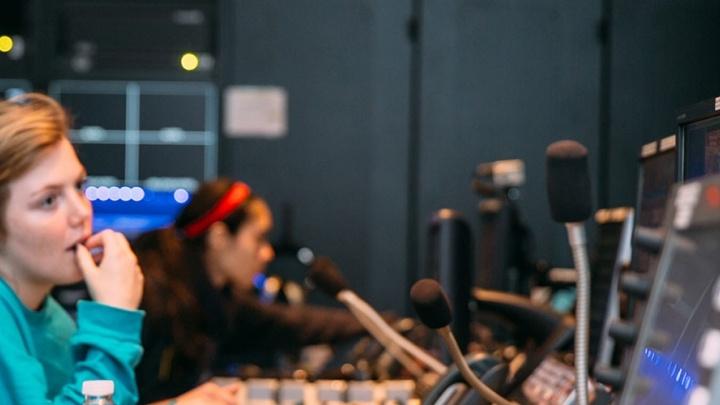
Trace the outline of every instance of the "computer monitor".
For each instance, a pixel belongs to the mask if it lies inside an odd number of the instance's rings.
[[[31,83],[26,80],[22,79],[8,79],[0,78],[0,99],[8,99],[15,96],[31,91],[32,87]]]
[[[215,85],[208,82],[168,82],[97,80],[56,80],[49,84],[48,92],[67,108],[74,121],[70,137],[89,175],[86,191],[95,211],[94,231],[109,228],[124,233],[130,240],[143,232],[169,225],[200,183],[216,178],[217,160],[217,101]]]
[[[85,189],[86,196],[91,200],[94,212],[93,232],[98,232],[104,229],[112,229],[122,233],[131,240],[141,233],[170,225],[174,220],[179,211],[186,205],[190,198],[190,194],[188,190],[181,188],[170,190],[156,190],[147,188],[124,186],[90,186]]]
[[[677,175],[677,146],[676,137],[674,134],[659,140],[645,144],[641,149],[636,212],[636,227],[659,228],[662,224],[665,214],[667,202],[672,186],[676,183]],[[656,255],[642,249],[633,249],[632,269],[637,272],[646,274],[654,269]]]
[[[646,144],[641,149],[639,160],[638,193],[635,215],[635,233],[641,228],[650,229],[660,229],[665,219],[668,200],[677,178],[677,139],[675,135],[671,135]],[[648,286],[652,286],[654,282],[659,259],[658,254],[633,242],[630,247],[631,252],[630,271],[626,275],[639,277],[647,282]],[[646,307],[646,297],[639,296],[635,293],[628,292],[623,279],[624,274],[621,278],[621,284],[624,295],[619,311],[622,319],[638,324],[643,323]],[[625,347],[625,349],[616,353],[611,364],[626,368],[633,351],[632,347]]]
[[[678,137],[680,152],[680,179],[684,181],[711,174],[720,173],[720,96],[716,98],[704,101],[682,109],[677,116],[678,130]]]
[[[668,230],[648,306],[640,331],[630,367],[627,373],[627,381],[620,404],[647,405],[710,403],[706,399],[713,382],[712,370],[719,362],[718,344],[720,340],[720,280],[717,269],[720,252],[720,176],[716,175],[677,186],[673,198],[670,215],[666,216],[665,226]]]

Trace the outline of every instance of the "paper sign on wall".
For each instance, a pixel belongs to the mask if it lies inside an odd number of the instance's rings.
[[[239,137],[279,138],[287,135],[287,93],[284,88],[271,86],[230,86],[225,89],[224,96],[224,133],[230,137]]]

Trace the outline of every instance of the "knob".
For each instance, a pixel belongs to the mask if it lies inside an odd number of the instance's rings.
[[[648,278],[636,273],[627,273],[622,275],[621,282],[621,287],[624,292],[644,300],[649,296],[652,285],[652,281]]]
[[[621,370],[616,368],[612,368],[604,366],[597,366],[594,371],[594,378],[598,381],[613,388],[617,391],[622,390],[626,377],[625,373]]]
[[[639,226],[635,228],[634,242],[639,248],[655,254],[659,253],[662,248],[664,240],[664,232],[658,229]]]
[[[627,322],[615,321],[611,323],[608,332],[611,337],[617,341],[626,345],[634,344],[637,339],[639,331],[638,326],[634,324]]]

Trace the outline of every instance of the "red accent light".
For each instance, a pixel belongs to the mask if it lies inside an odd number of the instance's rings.
[[[713,208],[717,208],[720,207],[720,187],[713,185],[711,185],[706,188],[705,193],[705,198],[709,206]]]

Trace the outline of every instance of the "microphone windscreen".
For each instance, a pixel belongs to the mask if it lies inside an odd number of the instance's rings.
[[[589,171],[587,157],[587,149],[580,143],[570,140],[563,140],[551,144],[546,151],[547,164],[546,169],[546,179],[547,191],[552,218],[559,223],[582,222],[589,218],[591,214],[591,195]]]
[[[451,323],[452,317],[447,297],[438,283],[432,279],[421,279],[414,284],[410,291],[411,300],[413,304],[414,308],[420,319],[425,325],[431,328],[436,329],[447,326]]]
[[[339,292],[343,290],[349,290],[349,287],[334,262],[327,257],[321,256],[316,258],[315,258],[310,266],[308,276],[314,285],[319,288],[325,293],[335,298]]]

